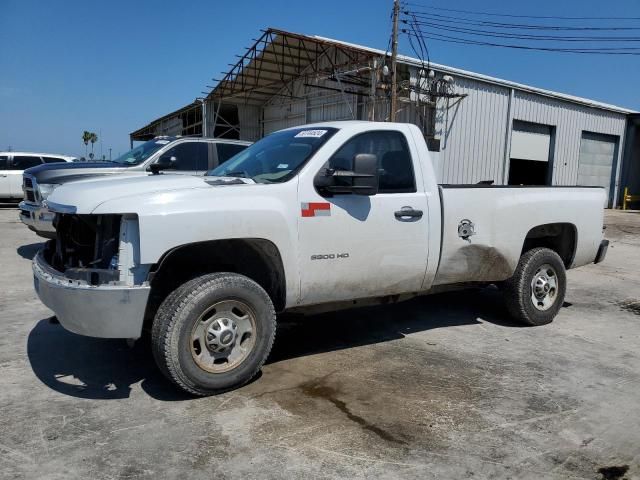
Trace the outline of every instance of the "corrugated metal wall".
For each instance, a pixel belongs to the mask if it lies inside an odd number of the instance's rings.
[[[284,93],[291,94],[299,98],[292,100],[288,100],[277,97],[263,106],[264,135],[280,129],[316,122],[357,119],[362,112],[362,106],[358,101],[358,96],[335,91],[336,83],[320,78],[315,80],[315,84],[305,84],[303,80],[295,80],[289,87],[289,91],[283,89]],[[316,66],[319,70],[327,70],[330,66],[329,61],[323,57]],[[335,59],[336,63],[343,63],[349,59],[340,52]]]
[[[493,180],[498,184],[502,183],[504,168],[506,132],[508,121],[510,90],[504,87],[479,82],[463,78],[455,78],[455,93],[466,95],[462,98],[439,99],[437,103],[436,122],[436,134],[441,140],[440,183],[476,183],[483,180]]]
[[[161,122],[161,124],[156,128],[155,135],[168,135],[173,136],[182,134],[182,121],[180,117],[172,117]]]
[[[626,119],[625,115],[562,101],[555,99],[516,90],[514,93],[513,112],[514,119],[554,126],[555,130],[553,185],[577,185],[578,177],[580,143],[583,131],[611,135],[618,137],[621,146],[625,131]],[[619,158],[615,163],[620,164]]]
[[[260,121],[262,117],[262,107],[253,105],[238,105],[238,111],[240,134],[240,140],[255,141],[259,140],[262,136],[262,127]]]

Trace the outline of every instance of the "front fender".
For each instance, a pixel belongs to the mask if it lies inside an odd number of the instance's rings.
[[[165,253],[183,245],[216,240],[259,238],[272,242],[280,252],[286,280],[287,302],[293,304],[299,300],[299,277],[297,265],[297,218],[296,214],[297,190],[296,178],[291,181],[281,184],[255,185],[237,185],[150,194],[136,197],[135,206],[126,197],[105,202],[94,210],[95,214],[133,213],[138,216],[140,232],[140,263],[145,264],[157,264]]]

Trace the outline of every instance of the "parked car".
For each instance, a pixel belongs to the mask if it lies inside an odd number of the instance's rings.
[[[55,238],[55,229],[52,223],[53,214],[41,205],[55,188],[65,183],[112,175],[147,175],[152,169],[165,170],[178,174],[203,175],[209,170],[224,162],[248,146],[251,142],[213,138],[191,137],[174,137],[164,136],[155,138],[140,145],[111,161],[83,162],[64,165],[41,165],[24,172],[23,179],[24,201],[19,204],[21,221],[37,234],[46,238]]]
[[[269,354],[275,337],[276,312],[330,309],[381,302],[388,303],[459,286],[499,284],[512,317],[526,325],[542,325],[552,321],[563,304],[567,283],[565,270],[604,260],[608,243],[603,237],[604,188],[574,187],[514,187],[485,185],[437,185],[431,158],[421,131],[411,124],[356,122],[333,122],[283,130],[267,136],[202,178],[161,175],[64,185],[48,197],[49,208],[57,214],[57,237],[33,258],[34,285],[42,302],[54,311],[63,327],[78,334],[109,338],[137,338],[150,329],[153,353],[160,370],[181,389],[196,395],[209,395],[242,385],[254,377]]]
[[[0,199],[4,201],[15,201],[23,198],[22,179],[23,171],[27,169],[38,165],[74,161],[76,157],[55,154],[28,152],[0,152]]]

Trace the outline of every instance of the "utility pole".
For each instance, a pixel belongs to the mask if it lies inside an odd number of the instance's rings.
[[[400,8],[399,0],[394,0],[393,15],[392,47],[391,68],[391,104],[390,121],[393,122],[396,120],[397,103],[397,61],[398,39],[398,20]]]

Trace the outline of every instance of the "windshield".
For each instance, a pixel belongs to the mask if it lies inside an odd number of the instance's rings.
[[[136,147],[112,161],[113,162],[129,166],[141,164],[157,151],[174,140],[171,138],[158,138],[146,142]]]
[[[327,127],[319,128],[301,128],[282,131],[271,134],[231,158],[223,164],[207,173],[211,176],[222,176],[250,178],[258,183],[277,183],[284,182],[292,178],[305,163],[338,129]]]

